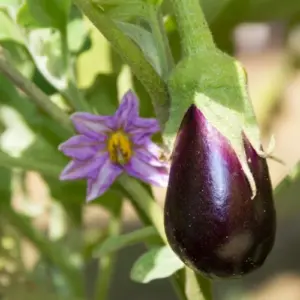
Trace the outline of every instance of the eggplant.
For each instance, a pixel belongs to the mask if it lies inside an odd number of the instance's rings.
[[[243,136],[245,151],[250,169],[254,177],[257,188],[257,195],[252,199],[252,191],[236,154],[229,142],[205,117],[196,106],[192,105],[185,114],[178,133],[172,155],[170,174],[164,210],[164,224],[168,241],[172,249],[187,266],[211,278],[226,278],[242,276],[262,266],[273,246],[276,232],[276,214],[274,206],[271,183],[266,159],[259,156],[245,136]]]

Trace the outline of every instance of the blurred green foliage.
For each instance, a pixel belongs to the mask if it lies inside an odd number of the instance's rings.
[[[86,107],[82,99],[98,114],[111,114],[117,109],[119,96],[129,88],[133,87],[140,99],[140,111],[142,116],[149,117],[154,116],[154,110],[149,96],[140,82],[96,29],[69,0],[0,0],[0,55],[49,96],[51,100],[68,113]],[[76,300],[85,299],[83,267],[92,259],[92,255],[107,236],[119,234],[106,228],[101,232],[94,234],[85,229],[84,214],[85,182],[67,183],[61,182],[46,169],[40,171],[41,184],[47,191],[40,202],[46,203],[39,214],[46,217],[46,225],[43,229],[33,226],[31,222],[37,218],[30,210],[27,197],[28,193],[24,189],[32,172],[25,170],[21,177],[20,169],[14,165],[10,167],[0,167],[0,229],[0,293],[7,299],[53,299]],[[0,138],[1,154],[8,154],[20,160],[40,164],[49,165],[60,170],[67,163],[67,159],[57,151],[57,146],[70,135],[38,107],[17,86],[0,73]],[[260,22],[281,21],[290,26],[294,26],[300,18],[299,0],[200,0],[217,45],[224,51],[232,53],[234,49],[233,32],[237,25],[246,22]],[[147,24],[143,1],[123,0],[113,1],[99,0],[98,7],[106,13],[124,33],[138,45],[151,65],[160,73],[160,67],[155,42]],[[91,205],[101,207],[113,215],[119,212],[124,197],[131,199],[120,184],[115,184],[108,192]],[[175,61],[180,59],[180,43],[174,20],[170,16],[171,8],[167,0],[162,5],[168,36]],[[22,253],[24,239],[28,240],[34,245],[36,252],[36,261],[31,269],[26,267]],[[141,267],[138,260],[131,277],[145,281],[151,270]],[[152,279],[169,276],[179,268],[171,259],[170,267],[164,267]],[[132,239],[123,236],[122,243],[113,247],[122,248],[132,243]],[[135,242],[151,240],[153,234],[147,234]],[[150,223],[141,210],[137,212],[145,224]],[[22,208],[16,209],[16,198],[22,202]],[[59,238],[51,238],[50,233],[54,227],[58,232],[53,235]],[[149,186],[144,185],[150,196],[151,192]],[[12,263],[15,267],[9,268]]]

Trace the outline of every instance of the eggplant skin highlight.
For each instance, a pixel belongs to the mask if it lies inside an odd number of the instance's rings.
[[[164,211],[164,219],[166,235],[171,247],[184,263],[194,270],[212,278],[226,278],[242,276],[260,267],[264,262],[273,247],[276,231],[276,214],[274,206],[271,184],[266,160],[258,155],[244,135],[244,144],[249,167],[254,177],[257,187],[257,195],[251,200],[252,193],[237,156],[227,139],[213,126],[209,123],[201,112],[196,106],[192,105],[185,114],[178,133],[173,153],[169,180]]]

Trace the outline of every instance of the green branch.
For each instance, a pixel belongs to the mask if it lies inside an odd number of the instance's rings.
[[[155,200],[151,196],[147,190],[136,180],[124,174],[119,177],[118,181],[120,185],[129,196],[131,203],[137,214],[140,220],[146,225],[153,225],[164,243],[168,244],[164,228],[163,213],[161,208]],[[187,300],[185,295],[184,288],[184,284],[176,274],[175,274],[169,278],[177,296],[181,300]]]
[[[183,59],[170,76],[168,82],[169,90],[172,97],[172,103],[171,114],[166,127],[165,140],[169,149],[172,150],[175,139],[177,129],[181,121],[183,115],[187,108],[191,105],[194,94],[199,86],[203,89],[203,84],[199,81],[199,67],[207,63],[209,58],[206,54],[217,50],[200,5],[199,0],[170,0],[173,8],[181,40]],[[211,285],[210,281],[186,268],[186,280],[185,284],[186,290],[186,297],[190,300],[208,300],[212,299],[211,292]]]
[[[205,49],[215,49],[215,47],[212,35],[208,27],[205,17],[198,0],[170,0],[173,8],[176,20],[179,33],[181,38],[181,42],[183,54],[184,57],[188,57],[198,53]]]
[[[168,118],[169,98],[166,85],[151,65],[145,58],[140,48],[119,29],[113,21],[109,18],[96,6],[89,0],[72,0],[78,7],[83,12],[110,43],[124,61],[126,63],[131,67],[132,71],[141,82],[151,97],[156,114],[162,126],[163,126]]]
[[[118,181],[126,191],[131,197],[133,201],[134,201],[141,211],[143,211],[147,217],[151,222],[164,242],[167,244],[167,239],[165,233],[164,227],[163,216],[162,211],[159,205],[154,200],[140,183],[132,178],[128,177],[125,173],[119,177]]]

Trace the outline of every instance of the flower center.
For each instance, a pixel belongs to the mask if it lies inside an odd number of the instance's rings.
[[[117,163],[123,165],[127,163],[131,157],[132,155],[132,150],[131,143],[129,138],[124,132],[120,131],[116,131],[110,135],[107,145],[110,158],[113,163]]]

